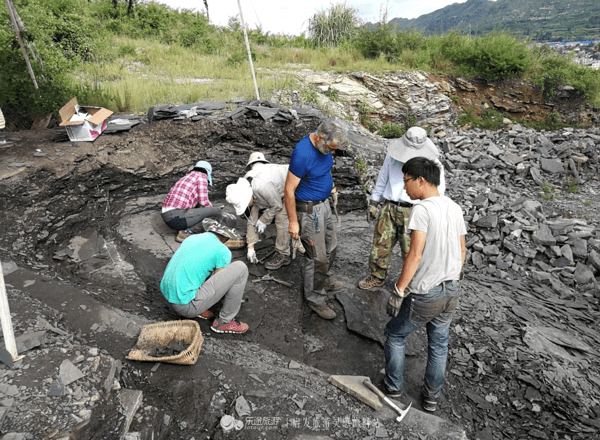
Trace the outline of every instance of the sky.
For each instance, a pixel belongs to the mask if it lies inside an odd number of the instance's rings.
[[[328,8],[333,4],[343,3],[341,1],[303,0],[239,0],[242,5],[243,18],[250,29],[260,26],[265,33],[277,34],[298,35],[307,30],[307,20],[315,13]],[[365,22],[379,22],[381,8],[388,6],[388,21],[396,17],[411,19],[434,11],[455,3],[463,3],[467,0],[386,0],[387,3],[370,0],[347,0],[345,4],[358,10],[358,16]],[[210,24],[226,27],[229,17],[239,14],[238,0],[207,0],[210,20]],[[176,9],[188,9],[201,11],[205,9],[203,0],[155,0]]]

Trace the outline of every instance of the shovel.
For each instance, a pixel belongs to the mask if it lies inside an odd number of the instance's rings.
[[[398,412],[399,416],[396,419],[397,422],[401,422],[408,412],[411,407],[412,401],[405,410],[401,410],[393,401],[386,396],[376,387],[367,379],[363,380],[363,384],[381,398],[393,409]]]

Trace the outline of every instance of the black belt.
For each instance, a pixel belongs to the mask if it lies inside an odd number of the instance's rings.
[[[388,203],[401,207],[406,208],[412,208],[413,204],[406,202],[400,201],[396,201],[385,199],[385,202]]]
[[[318,205],[319,204],[324,202],[326,200],[316,201],[303,201],[296,199],[296,211],[298,212],[302,212],[310,214],[312,214],[313,208],[313,207]]]
[[[441,286],[442,288],[442,290],[446,290],[446,284],[459,284],[459,280],[445,280],[447,281],[443,281],[437,286]]]

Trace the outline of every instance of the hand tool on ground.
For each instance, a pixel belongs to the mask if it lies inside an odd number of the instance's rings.
[[[265,264],[263,263],[267,260],[266,259],[273,255],[276,251],[276,249],[274,248],[262,258],[257,262],[260,264]]]
[[[273,281],[278,283],[287,287],[292,287],[292,283],[276,279],[269,274],[267,274],[262,277],[254,280],[253,281],[254,283],[262,281]]]
[[[396,419],[397,422],[401,422],[408,412],[412,405],[412,402],[407,406],[405,410],[402,410],[395,404],[380,390],[366,378],[363,382],[364,385],[376,394],[381,398],[393,409],[399,413],[399,415]]]

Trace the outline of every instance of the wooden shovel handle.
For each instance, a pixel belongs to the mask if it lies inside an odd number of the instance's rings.
[[[366,378],[363,382],[363,384],[381,398],[384,399],[385,397],[381,390],[380,390],[373,384],[367,379]]]

